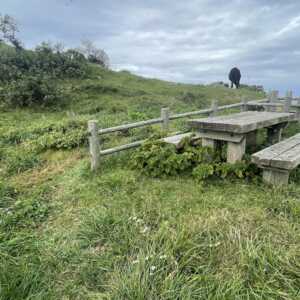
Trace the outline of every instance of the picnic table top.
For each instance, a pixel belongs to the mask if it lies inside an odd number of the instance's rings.
[[[224,132],[237,133],[241,134],[250,132],[260,128],[269,127],[278,124],[292,121],[297,119],[297,115],[292,113],[267,112],[247,111],[245,112],[235,113],[227,115],[218,116],[199,119],[193,119],[188,121],[190,126],[199,130],[210,131],[220,131]]]

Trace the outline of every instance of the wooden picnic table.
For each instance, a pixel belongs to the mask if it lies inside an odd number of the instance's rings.
[[[228,143],[227,152],[227,161],[230,163],[234,163],[241,160],[245,153],[246,143],[254,146],[256,144],[257,130],[263,128],[267,128],[268,138],[269,143],[273,144],[281,140],[281,136],[282,130],[289,122],[297,120],[297,115],[292,113],[267,112],[247,111],[227,115],[210,117],[201,119],[193,119],[188,121],[190,126],[196,129],[202,138],[202,145],[214,148],[218,147],[220,141],[224,141]]]

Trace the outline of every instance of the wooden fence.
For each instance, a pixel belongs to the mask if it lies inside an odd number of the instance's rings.
[[[95,120],[88,121],[89,142],[89,146],[91,158],[91,169],[94,171],[100,167],[100,157],[107,155],[134,148],[141,146],[146,140],[142,140],[108,149],[102,150],[100,135],[108,134],[116,132],[158,124],[161,124],[163,131],[168,132],[170,121],[193,116],[204,115],[215,116],[218,112],[230,109],[238,108],[242,111],[246,111],[248,109],[255,109],[260,108],[269,111],[277,110],[278,107],[285,111],[289,111],[292,106],[293,108],[292,102],[293,98],[291,91],[288,91],[285,98],[278,98],[278,91],[273,91],[269,93],[268,98],[264,99],[248,101],[244,97],[241,102],[222,106],[218,106],[218,101],[213,100],[210,108],[201,110],[176,114],[171,114],[169,108],[162,108],[160,118],[151,119],[143,121],[101,129],[98,128],[98,122]],[[299,108],[300,106],[300,98],[299,100]]]

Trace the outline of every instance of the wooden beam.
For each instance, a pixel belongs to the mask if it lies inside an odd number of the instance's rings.
[[[91,158],[91,170],[94,171],[99,168],[100,164],[100,143],[98,133],[98,125],[96,120],[91,120],[89,121],[88,122],[89,142],[89,146]]]

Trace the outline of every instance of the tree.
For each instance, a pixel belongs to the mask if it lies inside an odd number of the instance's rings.
[[[19,30],[18,29],[17,21],[16,23],[15,19],[8,15],[3,15],[3,17],[0,13],[0,42],[8,42],[12,44],[17,50],[22,49],[22,45],[20,40],[16,38],[16,34]]]
[[[107,54],[103,49],[97,48],[93,42],[89,40],[86,39],[81,41],[81,45],[78,50],[83,54],[85,55],[85,56],[90,62],[98,64],[106,68],[109,68],[109,58]]]

